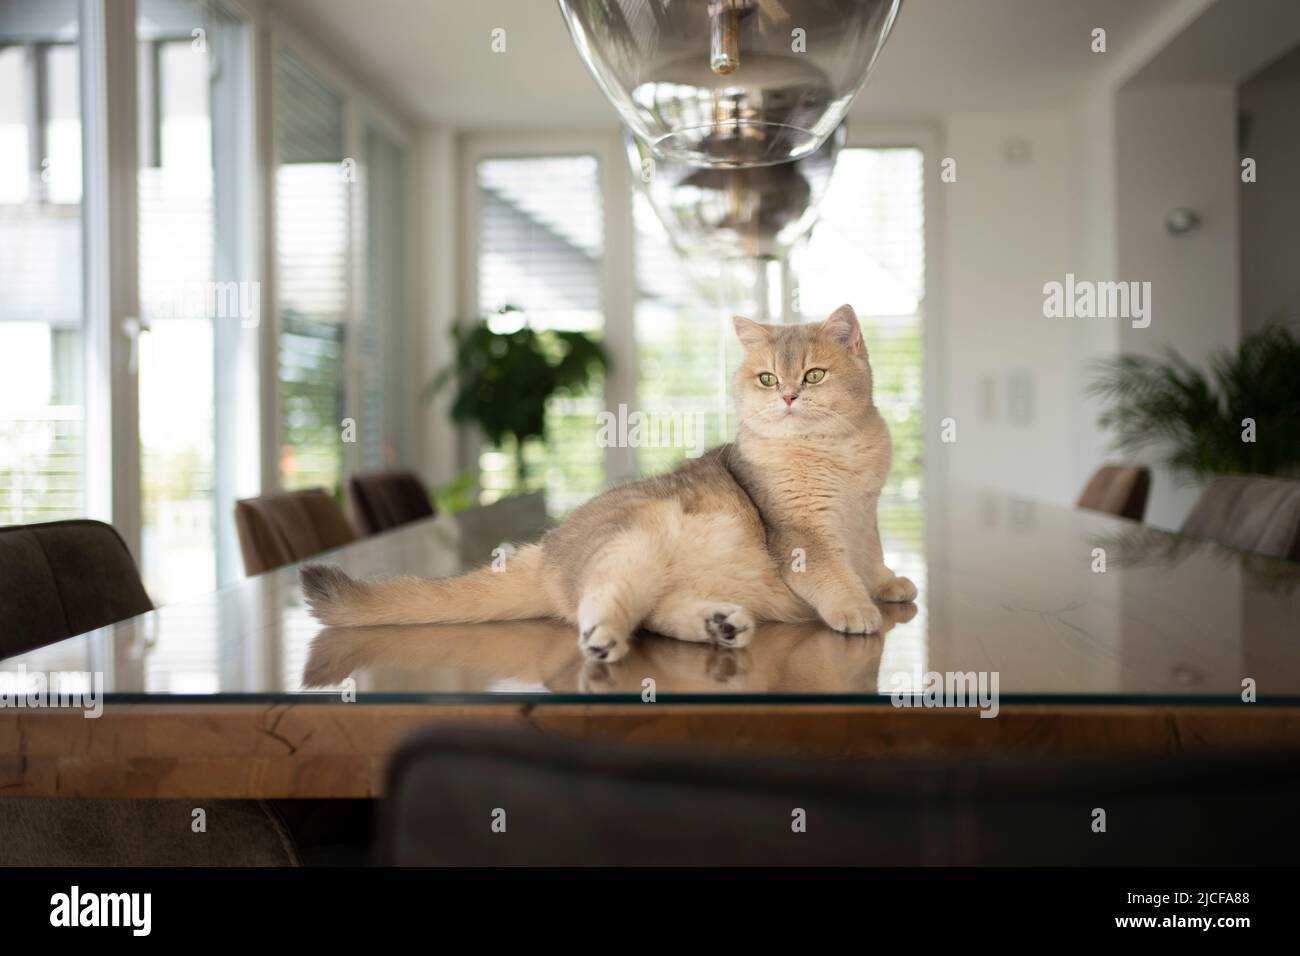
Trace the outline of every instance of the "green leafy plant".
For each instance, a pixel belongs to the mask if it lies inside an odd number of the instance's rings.
[[[450,481],[433,489],[433,498],[435,506],[440,514],[454,513],[466,510],[474,506],[475,502],[473,493],[476,483],[476,476],[471,473],[462,473]]]
[[[507,437],[513,437],[517,477],[522,488],[526,476],[525,443],[546,437],[546,405],[553,396],[581,393],[598,373],[609,368],[609,359],[603,346],[593,337],[578,331],[535,330],[526,324],[511,332],[494,333],[484,321],[453,326],[454,360],[433,379],[424,393],[428,398],[454,382],[454,396],[450,417],[459,424],[476,424],[491,443],[500,447]],[[516,306],[504,306],[498,314],[521,313]]]
[[[1171,349],[1162,357],[1122,355],[1094,364],[1098,375],[1088,391],[1108,403],[1099,424],[1115,432],[1115,448],[1129,453],[1153,446],[1161,453],[1161,462],[1180,478],[1190,480],[1228,473],[1300,476],[1300,339],[1285,325],[1276,322],[1243,339],[1235,350],[1222,350],[1211,357],[1207,371],[1195,367]],[[1254,441],[1243,440],[1247,419],[1254,422]]]

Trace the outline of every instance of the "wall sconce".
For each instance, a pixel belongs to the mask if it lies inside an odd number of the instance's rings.
[[[1192,232],[1199,228],[1201,221],[1199,214],[1190,208],[1178,208],[1169,213],[1165,221],[1166,232],[1170,235],[1176,237],[1182,236]]]

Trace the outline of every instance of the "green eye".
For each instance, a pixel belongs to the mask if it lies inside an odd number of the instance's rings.
[[[804,381],[809,384],[816,384],[823,380],[826,373],[824,369],[811,369],[805,374]]]
[[[767,372],[759,373],[758,380],[763,387],[774,387],[777,383],[777,378],[774,373]]]

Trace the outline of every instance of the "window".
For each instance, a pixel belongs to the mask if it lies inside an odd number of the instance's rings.
[[[213,266],[213,185],[208,49],[192,42],[187,24],[175,24],[181,36],[151,36],[153,24],[142,19],[138,27],[140,103],[139,272],[141,318],[150,330],[139,342],[140,433],[142,462],[142,568],[147,588],[158,604],[215,587],[213,481],[214,474],[213,317],[208,314],[205,290],[211,287]],[[190,12],[197,26],[204,22],[177,2],[167,10],[179,18]]]
[[[478,303],[480,314],[490,317],[507,304],[523,309],[523,319],[536,329],[577,330],[600,335],[604,325],[601,295],[601,270],[604,241],[598,161],[590,155],[484,159],[476,165],[479,206]],[[548,506],[557,514],[567,513],[604,487],[604,450],[597,445],[595,422],[602,407],[603,381],[596,378],[582,395],[552,398],[547,410],[547,435],[544,447],[529,449],[529,482],[546,487]],[[480,456],[479,477],[485,504],[517,489],[512,448],[491,448]]]
[[[824,317],[840,304],[851,303],[860,316],[874,374],[875,401],[890,428],[894,452],[890,478],[881,505],[882,535],[910,541],[916,551],[922,546],[923,426],[922,322],[925,281],[923,152],[915,148],[853,148],[841,150],[821,210],[821,216],[806,247],[794,259],[801,314],[809,320]]]
[[[286,489],[321,486],[338,495],[343,474],[344,364],[345,328],[350,305],[351,230],[349,188],[356,179],[356,159],[344,155],[343,98],[292,55],[282,52],[277,59],[276,133],[279,163],[276,173],[276,242],[281,398],[281,478]]]
[[[147,589],[157,604],[209,590],[232,576],[231,560],[220,574],[223,530],[230,539],[234,499],[240,490],[252,494],[257,485],[239,481],[240,459],[251,456],[256,441],[220,438],[237,433],[243,406],[256,400],[226,383],[254,376],[255,348],[239,349],[241,338],[255,343],[260,292],[252,274],[226,252],[248,245],[236,212],[219,215],[220,209],[235,210],[247,198],[247,182],[233,158],[240,131],[228,128],[220,151],[215,150],[217,117],[249,115],[238,77],[248,66],[244,23],[196,0],[150,0],[140,5],[137,28],[138,136],[138,219],[140,318],[148,333],[139,337],[138,352],[142,516],[141,567]]]
[[[278,21],[272,28],[277,51],[271,75],[254,77],[251,27],[226,0],[136,0],[134,37],[119,29],[114,4],[79,0],[0,0],[0,525],[91,515],[111,519],[137,555],[147,589],[158,604],[225,583],[241,573],[232,504],[261,490],[263,424],[283,441],[266,438],[288,488],[321,485],[336,492],[348,466],[382,467],[398,461],[409,382],[403,378],[407,270],[405,129],[344,78],[320,79],[321,63]],[[273,249],[278,337],[265,382],[259,352],[262,294],[259,194],[277,199]],[[265,183],[256,153],[256,102],[274,95],[275,180]],[[131,106],[105,96],[97,74],[114,77],[133,66],[137,77],[136,129],[128,129]],[[280,421],[262,421],[261,395],[277,387]],[[136,156],[135,190],[116,176]],[[133,231],[135,249],[110,244],[110,238]],[[139,421],[125,418],[138,389]],[[355,444],[348,444],[344,421],[354,421]]]
[[[731,403],[727,356],[733,332],[726,305],[719,293],[720,283],[703,282],[674,249],[647,198],[639,190],[633,193],[636,292],[635,323],[638,365],[638,408],[654,426],[647,431],[655,438],[637,449],[638,472],[647,476],[676,468],[691,451],[688,444],[705,449],[730,440],[729,421]]]
[[[860,314],[875,376],[875,401],[891,427],[895,458],[881,511],[882,533],[920,545],[922,530],[922,314],[925,277],[922,151],[914,148],[850,148],[841,151],[811,239],[793,256],[792,267],[798,281],[799,313],[805,321],[824,318],[839,305],[850,302]],[[714,291],[721,283],[702,281],[671,248],[666,233],[644,196],[634,189],[637,300],[636,327],[640,410],[649,416],[696,416],[710,446],[729,439],[734,427],[729,379],[737,358],[727,305]],[[689,449],[678,446],[638,448],[640,472],[648,475],[676,466]]]
[[[82,165],[79,21],[76,0],[13,0],[0,6],[0,524],[56,520],[85,514],[84,343],[82,264]]]

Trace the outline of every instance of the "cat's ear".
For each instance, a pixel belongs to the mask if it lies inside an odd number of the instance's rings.
[[[860,323],[851,305],[845,304],[836,309],[819,327],[818,331],[853,354],[864,354],[865,344],[862,335]]]
[[[747,352],[757,346],[769,342],[768,331],[764,326],[749,319],[739,316],[734,316],[733,323],[737,337],[743,349]]]

